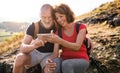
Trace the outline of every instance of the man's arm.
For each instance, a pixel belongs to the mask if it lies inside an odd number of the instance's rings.
[[[44,42],[43,41],[38,39],[38,38],[32,41],[32,36],[28,35],[25,35],[25,36],[22,43],[20,47],[20,52],[27,53],[29,53],[35,49],[41,46],[44,46]]]

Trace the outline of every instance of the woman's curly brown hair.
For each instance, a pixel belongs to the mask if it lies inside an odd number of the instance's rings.
[[[54,7],[54,20],[55,18],[55,13],[58,12],[58,13],[66,15],[66,16],[68,23],[70,23],[74,21],[75,20],[73,11],[72,11],[68,5],[64,4],[60,4],[60,5]]]

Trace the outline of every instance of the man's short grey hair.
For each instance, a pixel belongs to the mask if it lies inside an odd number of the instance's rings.
[[[49,4],[45,4],[41,7],[41,11],[45,9],[46,10],[47,9],[49,9],[53,10],[53,7]]]

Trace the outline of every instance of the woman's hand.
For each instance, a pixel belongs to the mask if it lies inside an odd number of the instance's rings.
[[[48,42],[54,43],[58,43],[58,42],[60,39],[61,38],[57,35],[52,32],[54,31],[51,31],[51,36],[45,36],[44,39]]]
[[[86,37],[88,40],[88,47],[87,45],[88,49],[90,46],[91,48],[90,52],[92,52],[93,48],[93,44],[91,38],[87,37]]]

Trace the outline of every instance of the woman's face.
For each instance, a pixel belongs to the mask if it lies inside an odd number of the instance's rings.
[[[61,25],[60,26],[64,27],[68,22],[67,23],[66,15],[65,14],[61,14],[57,12],[55,14],[57,22]]]

